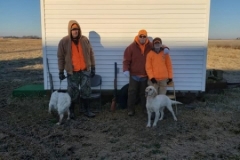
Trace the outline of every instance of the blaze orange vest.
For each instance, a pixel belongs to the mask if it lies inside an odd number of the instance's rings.
[[[75,45],[73,41],[71,44],[72,52],[72,57],[73,71],[85,70],[86,69],[86,65],[83,54],[82,47],[79,42],[78,45]]]

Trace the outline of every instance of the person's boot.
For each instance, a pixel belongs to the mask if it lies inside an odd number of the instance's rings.
[[[129,111],[128,114],[128,116],[134,116],[135,114],[135,112],[133,111]]]
[[[70,112],[70,119],[75,119],[74,111],[75,103],[72,102],[69,108]]]
[[[96,117],[94,116],[96,115],[92,112],[90,110],[89,100],[87,99],[83,99],[82,102],[83,100],[83,105],[85,110],[84,113],[84,115],[90,118]]]

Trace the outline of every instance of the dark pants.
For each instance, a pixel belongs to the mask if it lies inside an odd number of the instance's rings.
[[[135,106],[138,95],[140,97],[140,101],[141,109],[143,109],[143,111],[146,107],[146,103],[145,90],[147,86],[147,80],[141,81],[137,81],[135,80],[130,76],[128,92],[128,111],[132,111],[135,112]]]
[[[79,102],[79,94],[81,94],[81,97],[84,98],[88,98],[91,94],[90,77],[89,78],[90,72],[84,72],[80,71],[82,72],[75,72],[71,75],[68,75],[67,78],[68,85],[67,89],[72,101],[76,103]],[[79,90],[79,85],[81,88],[81,90]]]

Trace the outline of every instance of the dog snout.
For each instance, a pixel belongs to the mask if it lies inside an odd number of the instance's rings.
[[[147,98],[148,94],[148,93],[149,92],[145,91],[145,95]]]

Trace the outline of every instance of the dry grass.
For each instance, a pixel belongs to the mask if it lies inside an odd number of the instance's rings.
[[[225,48],[236,49],[240,49],[240,40],[209,40],[208,47],[210,48],[214,47],[215,48]]]
[[[230,83],[240,83],[240,62],[239,64],[240,56],[240,40],[210,40],[209,43],[208,47],[207,64],[207,69],[216,69],[223,70],[224,72],[223,77]]]
[[[8,81],[20,81],[43,82],[43,75],[42,54],[42,49],[41,40],[37,39],[0,39],[0,78],[3,82],[3,80]]]
[[[38,39],[0,39],[0,53],[1,55],[0,60],[8,60],[27,59],[31,59],[35,58],[42,57],[41,53],[42,47],[42,41]]]

